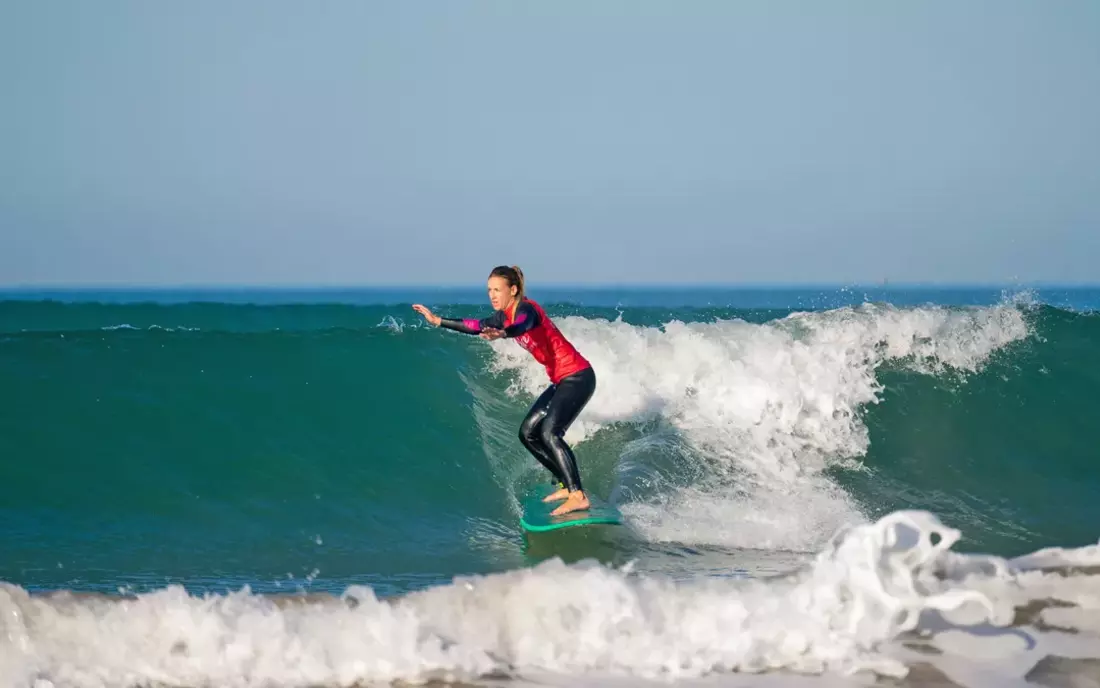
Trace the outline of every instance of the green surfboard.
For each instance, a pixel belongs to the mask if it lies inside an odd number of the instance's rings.
[[[618,509],[591,493],[587,492],[590,508],[553,517],[550,513],[560,505],[561,501],[543,503],[543,499],[557,489],[556,485],[542,483],[529,490],[521,500],[522,514],[520,519],[521,527],[530,532],[544,532],[576,526],[599,524],[617,525],[622,523],[622,516]]]

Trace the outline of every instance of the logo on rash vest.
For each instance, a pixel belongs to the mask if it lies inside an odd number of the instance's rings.
[[[529,352],[533,350],[534,344],[530,333],[525,333],[520,336],[516,338],[517,343]]]

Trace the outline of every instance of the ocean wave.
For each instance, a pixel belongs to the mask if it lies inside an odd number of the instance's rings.
[[[734,319],[689,323],[674,320],[656,328],[582,317],[562,317],[558,327],[594,365],[598,380],[596,393],[565,438],[576,443],[613,424],[665,423],[685,449],[674,472],[692,474],[676,486],[656,472],[625,511],[647,539],[812,551],[842,525],[866,520],[857,503],[823,473],[830,466],[856,467],[870,444],[862,409],[879,401],[883,386],[876,373],[884,364],[899,365],[927,375],[950,370],[963,374],[979,371],[995,352],[1030,335],[1025,309],[1013,302],[993,307],[958,309],[935,307],[905,308],[873,304],[821,312],[801,313],[759,325]],[[513,393],[538,394],[547,383],[543,368],[513,342],[495,341],[492,369],[514,373]]]

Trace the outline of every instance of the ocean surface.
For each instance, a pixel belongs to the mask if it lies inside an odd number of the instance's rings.
[[[426,326],[409,306],[420,301],[446,317],[481,317],[491,312],[482,289],[348,289],[6,290],[0,300],[0,686],[339,686],[452,681],[475,685],[635,686],[664,684],[781,686],[916,685],[1018,686],[1100,678],[1100,288],[533,288],[531,292],[597,370],[598,390],[570,432],[587,488],[621,507],[626,524],[525,536],[518,526],[518,498],[546,475],[517,441],[518,422],[547,382],[543,369],[513,342],[484,340]]]

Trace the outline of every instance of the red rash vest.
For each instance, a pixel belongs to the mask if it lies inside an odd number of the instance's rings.
[[[462,320],[441,318],[440,326],[468,334],[478,334],[487,328],[503,329],[505,338],[515,338],[518,344],[531,353],[535,360],[544,366],[552,384],[557,384],[561,379],[592,366],[563,335],[539,304],[525,297],[515,310],[514,317],[502,311],[496,311],[490,316],[481,320],[469,319]]]

